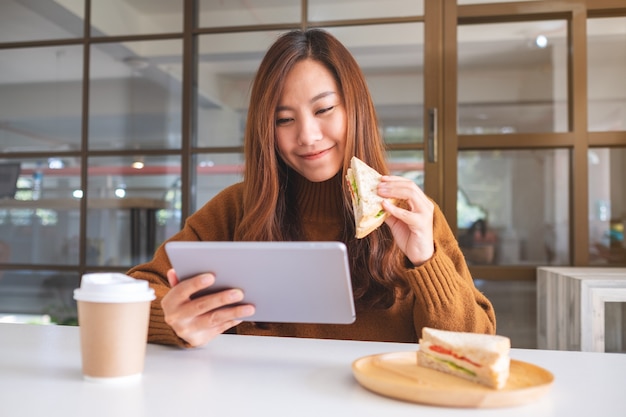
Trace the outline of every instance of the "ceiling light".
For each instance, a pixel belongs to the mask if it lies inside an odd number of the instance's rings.
[[[544,48],[547,46],[548,42],[547,37],[543,35],[538,35],[535,40],[535,44],[540,48]]]
[[[131,165],[133,169],[143,169],[144,167],[145,166],[143,157],[138,157],[134,159]]]
[[[49,158],[48,161],[48,167],[51,169],[60,169],[64,167],[64,163],[61,159],[57,158]]]
[[[116,197],[120,198],[124,198],[126,195],[126,191],[124,188],[120,187],[119,187],[115,189],[114,193]]]

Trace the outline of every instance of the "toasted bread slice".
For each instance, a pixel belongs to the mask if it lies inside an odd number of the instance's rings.
[[[439,330],[425,327],[422,332],[422,337],[419,341],[419,349],[417,353],[417,365],[448,373],[496,389],[502,389],[508,380],[510,363],[510,339],[504,336]]]
[[[351,193],[352,203],[355,219],[356,233],[356,237],[360,239],[365,237],[380,226],[389,215],[382,207],[382,202],[385,200],[377,194],[377,187],[380,182],[382,175],[372,168],[356,157],[351,158],[351,166],[347,171],[346,177]],[[390,200],[393,204],[396,200]]]

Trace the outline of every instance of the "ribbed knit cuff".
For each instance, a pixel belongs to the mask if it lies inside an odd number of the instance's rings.
[[[415,276],[415,280],[411,283],[416,287],[415,296],[417,300],[435,311],[439,310],[441,306],[445,306],[454,300],[459,289],[458,285],[457,272],[452,261],[440,251],[435,250],[435,252],[430,260],[419,266],[414,268]]]

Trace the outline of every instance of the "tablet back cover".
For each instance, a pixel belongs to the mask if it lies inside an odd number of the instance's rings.
[[[165,249],[179,278],[183,279],[207,272],[215,273],[216,281],[210,290],[220,290],[228,288],[241,288],[245,293],[244,303],[255,304],[256,313],[245,321],[300,323],[350,324],[355,321],[355,310],[346,247],[342,242],[190,242],[173,241],[166,243]]]

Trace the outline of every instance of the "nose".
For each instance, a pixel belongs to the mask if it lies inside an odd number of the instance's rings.
[[[301,118],[300,128],[298,134],[298,144],[304,146],[311,145],[323,137],[321,129],[318,121],[313,117],[307,117],[302,119]]]

